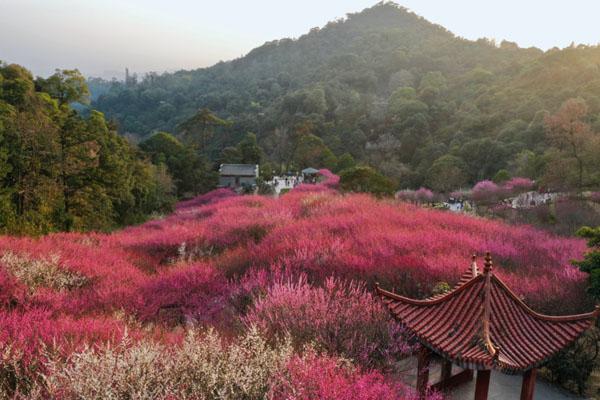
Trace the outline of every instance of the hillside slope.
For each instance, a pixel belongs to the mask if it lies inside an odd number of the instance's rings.
[[[37,238],[0,236],[0,346],[4,349],[0,375],[0,393],[12,394],[17,389],[23,398],[87,398],[89,393],[102,397],[129,398],[134,391],[139,396],[157,398],[183,397],[220,391],[234,393],[229,398],[263,399],[266,390],[308,391],[307,398],[355,399],[355,389],[366,399],[388,398],[408,400],[393,373],[391,383],[384,377],[410,347],[371,292],[375,281],[409,296],[426,297],[441,283],[455,284],[470,262],[470,254],[492,251],[495,271],[536,310],[557,315],[587,310],[592,306],[585,294],[585,275],[570,264],[570,259],[580,258],[586,246],[582,240],[558,238],[528,227],[514,227],[498,222],[421,208],[362,195],[341,195],[326,185],[303,185],[282,197],[238,196],[224,189],[179,204],[174,215],[109,234],[55,234]],[[283,344],[273,350],[262,339],[273,345],[287,331],[295,349]],[[325,352],[318,357],[302,345],[310,343]],[[334,381],[337,396],[324,396]],[[329,364],[339,366],[328,372],[322,370]],[[243,378],[244,390],[234,385]],[[239,393],[252,388],[252,395]],[[250,327],[260,326],[260,335]],[[340,356],[347,361],[335,364]],[[210,327],[217,333],[205,334]]]
[[[92,105],[120,122],[122,131],[145,136],[158,129],[178,133],[178,126],[204,106],[235,122],[232,127],[218,131],[207,150],[215,160],[224,147],[237,143],[245,132],[254,131],[271,161],[285,164],[293,157],[298,137],[310,133],[320,136],[338,157],[347,152],[360,160],[367,161],[406,186],[428,183],[432,163],[446,154],[456,157],[458,166],[464,170],[466,183],[489,177],[500,169],[510,167],[518,154],[528,150],[541,155],[546,149],[541,116],[547,111],[553,112],[569,97],[584,97],[590,108],[590,122],[596,125],[600,108],[600,48],[583,46],[545,52],[535,48],[523,49],[507,41],[498,45],[486,40],[471,41],[460,38],[393,3],[379,3],[373,7],[317,29],[295,40],[285,39],[269,42],[238,59],[202,69],[158,75],[150,74],[139,82],[115,83]],[[486,152],[477,159],[477,168],[470,164],[468,158],[477,152]]]

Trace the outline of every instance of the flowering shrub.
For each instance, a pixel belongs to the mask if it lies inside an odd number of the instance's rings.
[[[492,181],[488,180],[484,180],[479,182],[473,187],[471,192],[471,196],[474,201],[484,203],[488,203],[497,201],[503,197],[506,193],[503,187],[499,186]]]
[[[68,270],[60,268],[59,263],[59,256],[55,254],[50,255],[48,259],[34,259],[28,256],[15,254],[7,250],[0,258],[0,263],[2,263],[7,271],[33,291],[39,287],[45,287],[57,290],[73,289],[84,286],[88,281],[85,277]]]
[[[125,329],[120,322],[106,318],[90,318],[74,319],[67,317],[53,318],[47,311],[39,310],[31,310],[23,313],[0,312],[0,377],[0,400],[3,394],[7,396],[27,395],[30,391],[32,386],[41,379],[40,374],[45,372],[45,357],[47,351],[53,351],[57,357],[63,357],[85,346],[92,346],[112,340],[120,340]]]
[[[8,275],[7,273],[0,270],[0,309],[9,309],[24,303],[25,299],[25,288],[17,282],[13,277]]]
[[[333,387],[307,387],[311,382],[298,378],[290,382],[291,367],[259,368],[256,364],[270,362],[242,352],[243,337],[253,323],[265,331],[265,340],[272,345],[279,333],[287,330],[299,361],[331,372],[339,387],[352,388],[338,395],[385,393],[388,361],[403,351],[403,342],[394,340],[398,332],[369,290],[377,280],[383,287],[411,297],[429,297],[439,281],[454,285],[469,264],[469,255],[491,251],[496,272],[537,311],[560,315],[588,310],[592,303],[585,293],[586,275],[570,265],[571,259],[581,259],[586,247],[582,240],[557,237],[526,226],[510,226],[500,222],[422,208],[391,200],[380,201],[363,194],[337,194],[333,175],[317,185],[302,185],[277,199],[257,196],[238,196],[221,189],[180,204],[172,215],[108,234],[59,233],[37,238],[0,236],[0,393],[11,398],[51,398],[45,391],[51,389],[56,397],[73,398],[101,387],[98,397],[141,391],[163,397],[160,385],[167,385],[173,398],[187,398],[189,380],[208,383],[190,372],[178,370],[177,365],[210,365],[217,375],[210,397],[253,398],[281,392],[284,399],[293,386],[326,399]],[[211,328],[219,330],[218,348],[239,371],[226,372],[225,366],[210,358],[195,364],[184,358],[185,327],[192,330]],[[118,353],[136,381],[124,389],[125,367],[112,379],[108,374],[108,367]],[[355,369],[335,369],[321,359],[343,357],[354,359]],[[311,341],[328,355],[311,361],[301,346]],[[168,384],[144,374],[156,373],[148,359],[170,374]],[[205,349],[208,338],[201,334],[193,344],[215,359],[219,353]],[[287,356],[270,358],[276,365],[291,365]],[[106,343],[119,343],[126,330],[128,343],[117,346]],[[570,209],[561,203],[558,210],[565,213]],[[235,386],[235,382],[248,382],[248,386]],[[282,346],[269,347],[282,352]]]
[[[411,190],[409,189],[398,191],[395,196],[396,199],[409,202],[420,203],[429,203],[433,201],[435,197],[434,193],[430,190],[422,187],[417,190]]]
[[[489,180],[484,180],[476,183],[470,192],[470,198],[477,202],[484,203],[482,204],[496,202],[508,196],[512,196],[532,190],[535,186],[535,182],[528,178],[518,177],[514,177],[500,185],[497,184]],[[461,198],[458,192],[453,192],[452,197]]]
[[[300,184],[291,191],[298,192],[325,192],[334,193],[334,189],[335,189],[339,186],[340,178],[338,175],[333,174],[330,170],[326,169],[320,169],[319,173],[322,179],[316,184]]]
[[[203,195],[201,195],[189,200],[179,202],[176,206],[176,210],[180,212],[187,209],[191,209],[202,206],[214,203],[226,198],[236,196],[236,193],[231,189],[225,188],[215,190]]]
[[[285,333],[291,336],[297,347],[314,342],[330,354],[337,354],[352,358],[365,367],[378,367],[390,365],[404,353],[410,352],[410,348],[401,335],[397,324],[390,320],[387,310],[367,292],[362,284],[352,282],[346,283],[334,278],[328,278],[322,287],[312,287],[306,283],[305,277],[301,277],[297,282],[277,283],[268,292],[265,298],[257,300],[245,319],[249,326],[255,325],[272,337]]]
[[[472,197],[472,194],[470,190],[456,190],[450,193],[450,197],[454,198],[455,199],[460,199],[462,200],[467,199]]]
[[[320,172],[319,173],[323,178],[323,179],[321,183],[322,185],[331,189],[334,189],[338,187],[340,181],[340,177],[337,175],[332,173],[330,170],[326,169],[322,169],[318,171]]]
[[[434,200],[434,193],[430,190],[426,188],[420,187],[415,193],[415,200],[422,203],[431,202]]]
[[[534,181],[528,178],[519,177],[515,177],[507,181],[503,185],[506,190],[512,194],[517,194],[522,192],[526,192],[533,189],[535,185]]]
[[[209,323],[218,320],[227,310],[227,304],[228,286],[225,278],[216,270],[205,264],[190,265],[162,272],[151,278],[134,293],[134,302],[132,311],[143,321],[161,321],[169,323]]]
[[[405,189],[399,191],[395,193],[395,198],[402,201],[410,202],[414,202],[416,201],[415,194],[415,190]]]
[[[283,372],[278,374],[269,395],[269,399],[286,400],[377,400],[381,399],[402,400],[416,400],[417,396],[409,389],[403,385],[398,383],[393,384],[386,381],[383,375],[377,372],[361,373],[343,360],[327,357],[319,357],[313,352],[308,352],[305,356],[292,358]],[[440,400],[441,396],[434,394],[427,396],[426,400]]]
[[[152,399],[221,399],[225,400],[250,399],[264,399],[270,388],[270,384],[275,374],[284,368],[293,353],[289,342],[283,341],[273,347],[269,346],[256,329],[251,328],[239,341],[229,345],[213,331],[200,335],[190,330],[181,346],[170,347],[151,341],[143,341],[133,344],[126,338],[115,345],[109,344],[96,349],[87,347],[67,360],[51,360],[49,364],[49,377],[44,388],[54,398],[67,399],[131,399],[135,398]]]

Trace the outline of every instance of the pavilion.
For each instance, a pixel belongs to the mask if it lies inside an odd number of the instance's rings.
[[[314,168],[310,167],[306,168],[301,171],[303,177],[303,181],[306,183],[316,183],[317,179],[317,175],[319,175],[320,171]]]
[[[377,292],[390,312],[421,345],[418,355],[417,388],[420,398],[424,398],[429,384],[429,364],[432,353],[439,355],[444,361],[441,381],[432,386],[437,389],[448,389],[473,378],[473,370],[477,370],[475,400],[485,400],[488,396],[490,373],[492,369],[509,374],[524,374],[520,400],[533,400],[536,375],[536,369],[547,361],[556,353],[574,341],[587,329],[593,325],[600,311],[598,307],[591,313],[567,316],[549,316],[540,314],[532,310],[493,273],[491,256],[487,252],[483,274],[477,267],[474,255],[472,264],[451,291],[422,300],[411,299],[383,290],[377,284]],[[465,368],[462,372],[452,376],[452,364]]]

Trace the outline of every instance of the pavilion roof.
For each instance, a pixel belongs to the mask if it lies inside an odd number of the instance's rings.
[[[306,168],[301,171],[303,174],[312,175],[319,173],[319,170],[316,169],[311,167],[307,167],[309,168]]]
[[[567,316],[546,316],[533,311],[492,272],[492,263],[488,253],[483,274],[478,269],[473,258],[472,264],[455,287],[449,292],[422,300],[411,299],[377,288],[378,293],[393,316],[426,347],[457,364],[470,369],[494,369],[509,373],[518,373],[541,365],[557,352],[575,340],[592,325],[600,312],[599,308],[590,313]]]

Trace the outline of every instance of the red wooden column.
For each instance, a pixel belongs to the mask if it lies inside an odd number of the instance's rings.
[[[444,360],[442,365],[440,382],[448,382],[449,380],[452,376],[452,362],[448,361],[449,360]]]
[[[418,352],[417,380],[417,391],[420,399],[425,399],[427,392],[428,383],[429,379],[429,368],[431,353],[429,349],[423,346],[421,346]]]
[[[477,373],[475,393],[474,400],[488,400],[488,395],[490,376],[490,370],[478,370]]]
[[[520,400],[532,400],[534,392],[536,380],[536,371],[538,371],[534,368],[527,371],[523,374],[523,378],[521,394]]]

